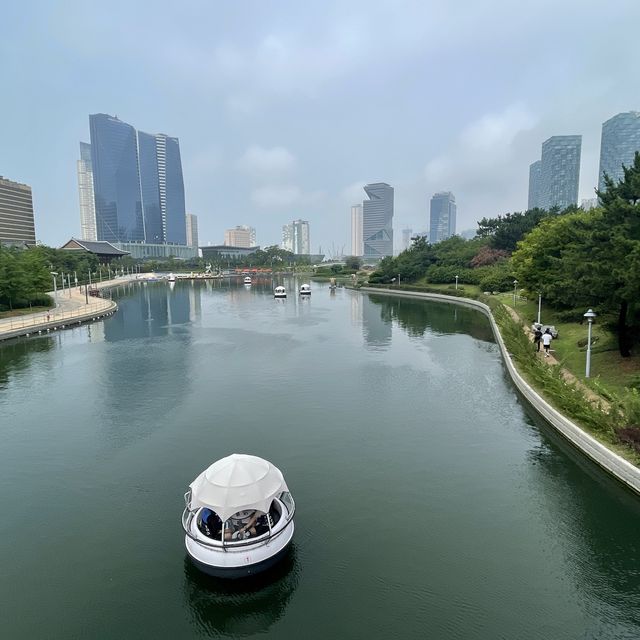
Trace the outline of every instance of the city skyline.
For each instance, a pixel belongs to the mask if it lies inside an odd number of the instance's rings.
[[[538,156],[540,142],[561,131],[583,134],[580,199],[592,198],[598,181],[601,124],[619,112],[640,110],[636,88],[628,79],[640,56],[633,46],[640,5],[616,2],[604,24],[600,12],[571,0],[560,7],[547,1],[512,11],[494,1],[465,8],[462,22],[456,8],[428,2],[408,5],[401,12],[387,2],[372,7],[361,2],[304,7],[286,2],[276,7],[256,7],[249,17],[233,5],[218,7],[196,4],[154,12],[147,3],[78,6],[65,0],[54,7],[37,0],[24,7],[8,5],[0,30],[5,82],[16,88],[3,99],[3,144],[0,150],[0,173],[32,186],[38,238],[55,246],[80,233],[77,180],[78,140],[86,140],[86,113],[108,112],[150,131],[167,131],[180,138],[187,208],[199,213],[200,244],[220,242],[224,230],[242,220],[255,227],[263,245],[279,244],[282,221],[302,216],[314,225],[313,246],[349,245],[350,223],[344,212],[361,199],[361,185],[384,180],[396,188],[395,216],[401,227],[423,228],[425,196],[444,188],[454,191],[460,210],[459,228],[472,228],[481,217],[526,209],[529,162]],[[377,37],[380,23],[390,25],[385,48]],[[438,100],[431,99],[434,86],[450,87]],[[582,37],[569,44],[564,35],[578,29]],[[123,11],[129,17],[125,25],[116,17]],[[445,37],[454,27],[461,38]],[[612,43],[605,48],[597,46],[603,39]],[[336,154],[336,147],[352,152]]]

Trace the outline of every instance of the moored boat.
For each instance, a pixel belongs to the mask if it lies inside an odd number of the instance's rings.
[[[276,286],[274,290],[274,297],[277,298],[286,298],[287,296],[285,287],[280,285],[281,286]]]
[[[302,284],[299,291],[300,295],[311,295],[311,288],[309,284]]]
[[[250,276],[246,276],[243,281],[245,285],[250,285],[252,284],[252,280]]]
[[[268,461],[255,456],[240,454],[233,454],[212,464],[191,483],[185,497],[186,506],[182,518],[187,553],[194,564],[205,573],[216,577],[237,578],[258,573],[273,565],[285,554],[294,532],[295,504],[280,470]]]

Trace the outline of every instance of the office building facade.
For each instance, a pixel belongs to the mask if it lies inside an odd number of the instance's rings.
[[[431,244],[435,244],[451,237],[456,234],[456,226],[457,208],[453,192],[438,192],[432,196],[430,203],[430,221],[429,240]]]
[[[282,239],[282,248],[297,255],[310,255],[311,253],[309,221],[296,220],[291,223],[283,226]]]
[[[363,208],[361,204],[351,206],[351,256],[363,256]]]
[[[542,164],[540,160],[538,160],[531,164],[529,170],[529,181],[528,204],[528,209],[540,208],[540,196],[541,174]]]
[[[387,256],[393,257],[393,226],[394,204],[394,189],[388,183],[373,183],[364,186],[364,190],[369,199],[363,201],[363,258],[368,259],[380,259]]]
[[[554,136],[543,142],[540,166],[540,177],[538,189],[537,207],[548,210],[555,207],[561,210],[578,203],[578,197],[582,135],[570,135],[568,136]]]
[[[640,153],[640,112],[627,112],[617,114],[605,122],[602,127],[599,173],[599,182],[598,187],[600,191],[605,191],[604,177],[605,173],[616,182],[623,178],[623,165],[628,167],[632,165],[636,151]]]
[[[224,245],[228,246],[244,248],[248,248],[256,246],[256,233],[254,228],[244,225],[240,225],[232,229],[225,230]]]
[[[80,142],[80,159],[77,163],[78,184],[81,224],[81,239],[87,241],[97,241],[97,236],[96,225],[94,192],[93,185],[93,176],[91,154],[91,145],[86,143]]]
[[[198,220],[196,215],[192,214],[186,214],[186,242],[188,247],[193,247],[198,248]]]
[[[90,117],[91,153],[91,170],[93,181],[95,222],[97,239],[112,242],[186,245],[186,221],[184,185],[178,139],[161,134],[150,134],[137,131],[130,125],[106,114],[94,114]],[[81,145],[81,163],[84,150]]]
[[[7,246],[22,246],[26,244],[35,244],[36,240],[31,186],[12,181],[0,176],[0,244]]]

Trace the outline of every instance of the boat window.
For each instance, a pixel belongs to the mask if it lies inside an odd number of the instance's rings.
[[[292,514],[295,508],[295,504],[293,499],[289,491],[281,493],[279,498],[285,506],[290,514]]]

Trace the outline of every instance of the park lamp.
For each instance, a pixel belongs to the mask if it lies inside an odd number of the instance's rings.
[[[597,314],[590,308],[584,315],[588,322],[588,336],[587,347],[586,362],[585,377],[588,378],[590,377],[591,353],[591,334],[592,324]]]

